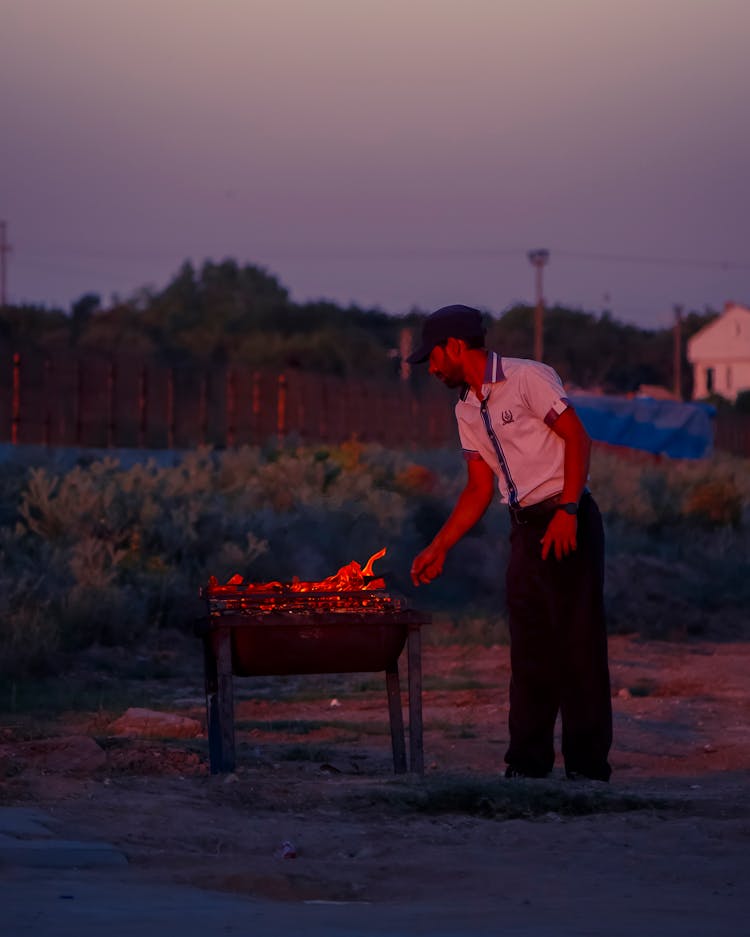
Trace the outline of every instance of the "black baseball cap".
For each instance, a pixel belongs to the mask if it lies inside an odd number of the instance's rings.
[[[451,337],[464,340],[483,339],[486,331],[482,323],[482,316],[478,309],[459,304],[455,304],[439,308],[424,321],[421,344],[407,357],[407,362],[411,364],[422,363],[428,359],[433,348]]]

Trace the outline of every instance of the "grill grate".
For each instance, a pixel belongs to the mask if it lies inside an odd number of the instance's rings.
[[[256,617],[270,612],[301,616],[308,615],[315,617],[325,614],[339,614],[373,612],[386,614],[401,612],[408,608],[404,598],[378,590],[361,590],[326,592],[321,591],[307,592],[293,591],[282,586],[279,590],[250,592],[245,590],[227,591],[225,586],[220,594],[213,594],[210,589],[205,590],[203,597],[207,600],[211,617],[232,613]]]

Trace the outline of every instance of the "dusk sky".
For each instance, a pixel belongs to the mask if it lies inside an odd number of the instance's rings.
[[[8,300],[66,307],[86,291],[126,297],[145,285],[162,289],[184,261],[229,258],[266,267],[301,301],[322,297],[397,314],[461,301],[497,313],[518,301],[534,302],[534,278],[526,253],[537,246],[551,250],[545,274],[545,299],[650,327],[670,325],[673,306],[721,309],[727,299],[750,305],[750,2],[746,0],[204,0],[0,0],[0,219],[8,223]]]

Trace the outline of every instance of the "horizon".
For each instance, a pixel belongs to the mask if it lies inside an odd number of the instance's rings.
[[[188,259],[198,268],[207,259],[256,265],[277,277],[297,304],[325,300],[396,315],[461,302],[498,314],[518,304],[533,305],[537,294],[528,251],[543,247],[551,252],[544,274],[544,303],[596,314],[608,309],[613,319],[652,330],[670,326],[676,304],[686,312],[721,311],[727,302],[750,304],[748,252],[750,126],[744,100],[750,8],[743,0],[668,0],[602,4],[594,0],[539,0],[518,10],[490,0],[363,0],[355,6],[343,0],[217,0],[210,7],[196,0],[36,0],[0,0],[4,23],[0,41],[0,127],[0,219],[7,223],[7,302],[67,309],[86,292],[125,298],[144,288],[162,289]]]

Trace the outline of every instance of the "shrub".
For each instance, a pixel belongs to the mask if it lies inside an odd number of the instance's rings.
[[[195,450],[159,466],[155,458],[128,466],[116,458],[87,456],[67,465],[53,454],[26,465],[21,459],[0,465],[0,558],[2,565],[0,672],[17,673],[57,668],[63,654],[95,644],[135,645],[167,626],[188,627],[184,607],[212,573],[224,581],[237,572],[248,580],[323,578],[354,559],[363,562],[384,545],[389,553],[375,568],[387,572],[387,586],[436,616],[435,639],[492,643],[504,639],[504,575],[507,556],[508,513],[496,504],[451,554],[443,578],[416,591],[408,578],[411,562],[446,519],[466,478],[458,451],[399,452],[353,442],[337,447],[271,449]],[[750,503],[750,478],[745,461],[721,457],[695,462],[624,458],[616,452],[596,450],[590,482],[605,516],[608,536],[607,597],[612,629],[675,637],[715,633],[744,634],[750,593],[745,567],[750,545],[744,519]]]
[[[719,478],[700,481],[688,491],[683,508],[685,514],[706,526],[716,526],[731,525],[738,528],[742,515],[742,500],[740,492],[732,479]]]

